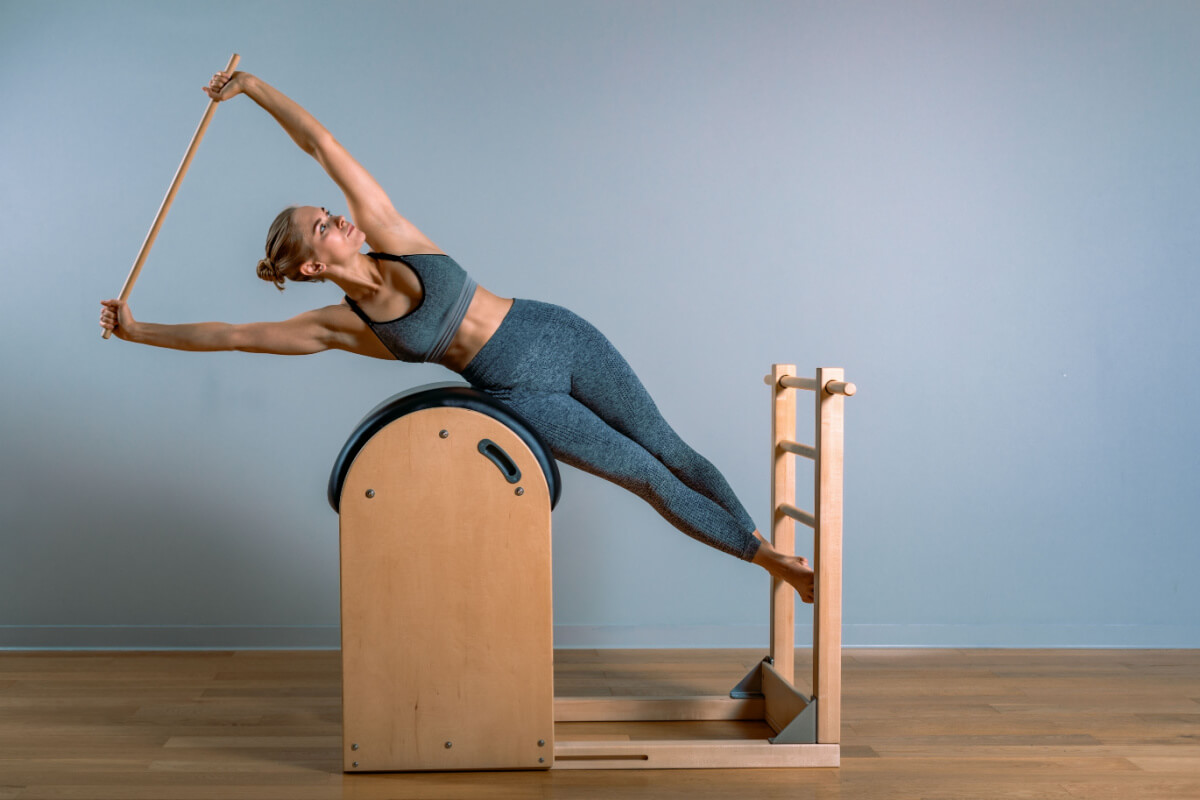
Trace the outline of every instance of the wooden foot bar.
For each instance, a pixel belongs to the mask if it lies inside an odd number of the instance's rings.
[[[801,456],[815,461],[817,457],[817,451],[815,447],[791,441],[783,441],[779,443],[779,447],[786,452]]]
[[[787,375],[777,379],[770,375],[765,375],[763,381],[768,385],[776,385],[782,388],[790,388],[815,391],[822,385],[818,379],[796,377],[792,375]],[[853,396],[857,390],[855,384],[842,381],[827,381],[824,385],[825,392],[829,394],[838,394],[846,396]]]
[[[809,527],[815,529],[817,526],[817,521],[815,516],[809,513],[789,504],[784,503],[779,506],[780,513]]]
[[[771,375],[763,378],[768,385],[774,385],[780,388],[791,388],[812,391],[816,391],[819,385],[813,378],[806,378],[794,376],[794,365],[786,365],[791,367],[793,372],[781,375],[773,380]]]

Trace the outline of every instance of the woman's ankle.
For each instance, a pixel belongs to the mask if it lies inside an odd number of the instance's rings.
[[[751,562],[757,564],[763,567],[773,574],[785,561],[786,557],[779,553],[772,545],[772,544],[761,537],[757,537],[762,541]]]

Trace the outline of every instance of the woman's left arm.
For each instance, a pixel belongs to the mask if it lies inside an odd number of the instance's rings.
[[[429,240],[410,222],[397,212],[386,193],[365,168],[360,165],[319,121],[300,105],[264,81],[248,73],[239,71],[232,73],[217,73],[205,90],[209,97],[221,103],[243,92],[274,117],[300,148],[316,159],[342,191],[346,198],[351,218],[373,240],[386,235],[416,242]]]

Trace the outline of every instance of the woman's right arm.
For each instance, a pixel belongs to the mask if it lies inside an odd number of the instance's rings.
[[[214,101],[222,102],[240,94],[245,94],[274,117],[299,147],[310,155],[314,155],[321,140],[330,135],[321,123],[300,105],[264,81],[249,73],[239,71],[232,73],[217,73],[208,87],[203,87],[206,94]]]
[[[185,324],[161,324],[138,322],[133,318],[127,303],[117,300],[107,300],[102,302],[101,327],[111,331],[120,339],[155,346],[188,351],[236,351],[290,355],[312,354],[330,349],[348,349],[345,335],[328,324],[331,309],[317,309],[305,312],[286,321],[239,324],[212,322]]]
[[[375,250],[388,241],[388,246],[403,248],[408,252],[425,252],[438,247],[406,218],[396,210],[387,194],[374,178],[313,115],[293,100],[266,82],[249,73],[239,71],[232,73],[216,73],[204,91],[214,101],[221,102],[244,93],[274,117],[298,146],[316,160],[343,192],[353,224],[363,230]]]

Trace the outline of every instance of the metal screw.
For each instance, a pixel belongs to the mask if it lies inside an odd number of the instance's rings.
[[[546,743],[545,740],[538,740],[538,743],[537,743],[539,747],[544,747]]]
[[[515,491],[516,496],[521,496],[525,493],[523,487],[517,487]]]
[[[451,741],[447,741],[444,745],[446,749],[451,749],[452,747],[452,743]]]
[[[356,768],[359,766],[359,762],[355,761],[356,762],[353,762],[352,766]]]
[[[375,491],[372,489],[368,489],[365,494],[367,498],[373,498],[375,495]]]
[[[448,430],[447,430],[442,429],[439,433],[440,438],[444,438],[442,439],[448,438],[449,434]]]
[[[357,743],[353,743],[355,744],[352,744],[352,750],[356,751],[359,749],[359,745]]]
[[[539,758],[539,763],[544,763],[545,759],[543,758]]]

